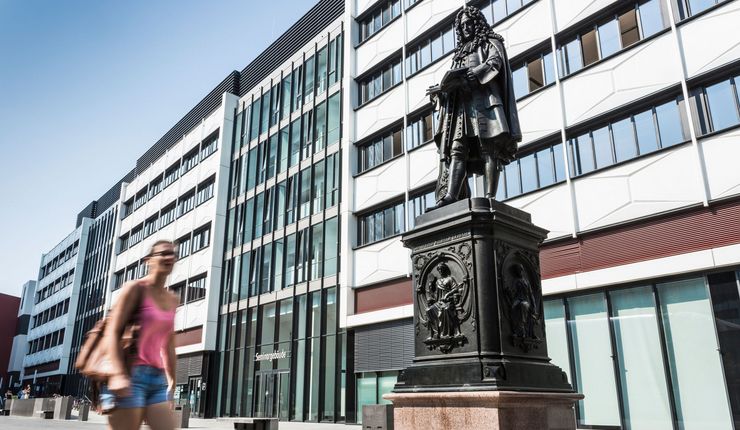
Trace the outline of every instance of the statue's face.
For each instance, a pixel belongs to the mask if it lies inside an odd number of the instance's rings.
[[[474,36],[475,32],[475,25],[473,19],[467,14],[463,14],[461,21],[460,20],[461,33],[465,41],[471,40]]]

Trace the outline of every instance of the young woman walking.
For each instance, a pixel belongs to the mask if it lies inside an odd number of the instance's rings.
[[[167,277],[172,271],[176,258],[174,243],[168,241],[156,241],[145,260],[149,271],[146,277],[129,283],[124,286],[118,301],[112,310],[103,341],[112,353],[111,361],[115,371],[101,391],[100,401],[103,409],[112,409],[108,419],[112,430],[138,430],[145,418],[151,430],[169,430],[174,428],[174,420],[170,403],[174,391],[176,358],[174,342],[174,315],[179,301],[176,295],[164,288]],[[140,329],[137,340],[137,350],[130,367],[126,366],[119,340],[125,326],[137,312]]]

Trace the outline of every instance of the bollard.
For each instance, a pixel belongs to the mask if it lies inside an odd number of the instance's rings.
[[[78,413],[78,420],[81,421],[88,421],[88,417],[90,408],[90,404],[86,402],[82,402],[79,406]]]

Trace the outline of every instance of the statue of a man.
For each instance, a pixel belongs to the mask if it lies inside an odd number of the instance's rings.
[[[469,196],[466,178],[470,174],[485,175],[485,197],[495,198],[500,173],[503,167],[514,159],[521,135],[510,69],[502,37],[493,31],[478,8],[466,5],[457,15],[455,22],[457,45],[451,67],[439,85],[430,88],[428,92],[440,113],[440,119],[434,135],[440,157],[440,167],[436,193],[437,205],[428,210],[435,209]]]

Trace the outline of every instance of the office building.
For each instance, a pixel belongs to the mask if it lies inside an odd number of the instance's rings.
[[[78,303],[83,265],[91,219],[85,218],[76,229],[46,253],[42,255],[38,278],[33,296],[33,307],[30,318],[23,360],[23,368],[20,376],[23,386],[30,384],[34,396],[49,396],[55,394],[61,394],[64,381],[70,361],[70,355],[75,318],[74,313]]]

